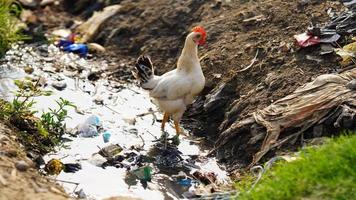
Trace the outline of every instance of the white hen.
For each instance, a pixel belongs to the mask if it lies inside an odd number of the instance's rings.
[[[150,90],[149,94],[155,101],[159,107],[164,113],[164,117],[162,122],[161,129],[164,130],[165,124],[171,116],[173,119],[177,135],[181,133],[179,123],[188,105],[192,103],[195,97],[203,90],[205,83],[205,78],[202,71],[198,56],[198,45],[203,45],[206,40],[206,31],[201,27],[195,27],[190,34],[186,36],[185,44],[177,63],[177,68],[160,76],[154,75],[154,69],[151,61],[148,56],[140,56],[137,61],[136,66],[137,71],[134,74],[136,78],[140,81],[142,88]]]

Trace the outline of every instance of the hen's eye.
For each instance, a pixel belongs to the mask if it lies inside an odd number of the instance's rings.
[[[196,39],[201,39],[201,35],[199,33],[196,37]]]

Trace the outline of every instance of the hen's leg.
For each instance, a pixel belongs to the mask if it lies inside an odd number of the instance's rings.
[[[181,133],[181,132],[179,124],[179,121],[174,120],[174,124],[177,136],[178,135]]]
[[[169,114],[166,112],[165,111],[161,125],[161,130],[164,131],[165,125],[165,124],[168,120],[169,118]]]
[[[179,122],[181,121],[177,120],[174,120],[174,123],[176,132],[176,136],[183,135],[183,136],[187,136],[187,135],[180,127]]]

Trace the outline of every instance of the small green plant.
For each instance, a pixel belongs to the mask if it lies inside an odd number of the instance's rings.
[[[48,96],[52,94],[52,92],[43,90],[39,85],[40,78],[35,82],[28,79],[22,81],[16,80],[15,83],[19,89],[15,92],[15,97],[10,103],[0,99],[0,119],[7,120],[20,131],[20,139],[27,148],[42,154],[51,150],[54,146],[59,144],[62,136],[65,132],[65,125],[64,121],[68,116],[67,107],[75,107],[72,103],[62,98],[57,101],[58,109],[53,109],[49,108],[49,112],[44,112],[39,119],[33,115],[38,112],[33,110],[33,107],[36,102],[33,99],[33,97],[40,96]]]
[[[18,25],[17,25],[19,20],[16,19],[16,15],[19,15],[20,10],[17,6],[13,6],[13,1],[11,0],[0,0],[0,57],[2,57],[11,44],[21,40],[26,39],[26,37],[20,33]]]
[[[46,112],[41,115],[41,121],[44,128],[49,132],[56,133],[62,135],[65,133],[65,125],[64,120],[69,117],[67,116],[68,112],[65,107],[76,107],[72,103],[67,100],[60,98],[58,102],[57,100],[56,102],[59,107],[57,110],[49,108],[50,112]]]
[[[35,83],[28,79],[22,81],[18,80],[13,81],[18,88],[18,89],[15,93],[15,98],[11,101],[13,102],[7,102],[3,100],[1,100],[0,111],[0,119],[8,120],[14,117],[23,117],[35,114],[36,112],[37,111],[32,111],[31,109],[35,103],[32,97],[41,96],[47,96],[51,95],[52,91],[45,91],[40,89],[39,85],[40,77]]]

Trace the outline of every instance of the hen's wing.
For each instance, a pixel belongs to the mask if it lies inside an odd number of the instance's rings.
[[[183,74],[180,74],[177,70],[173,70],[161,76],[159,81],[154,89],[150,91],[150,96],[158,99],[165,100],[174,100],[185,97],[186,95],[190,93],[191,86],[191,82],[187,76]]]

